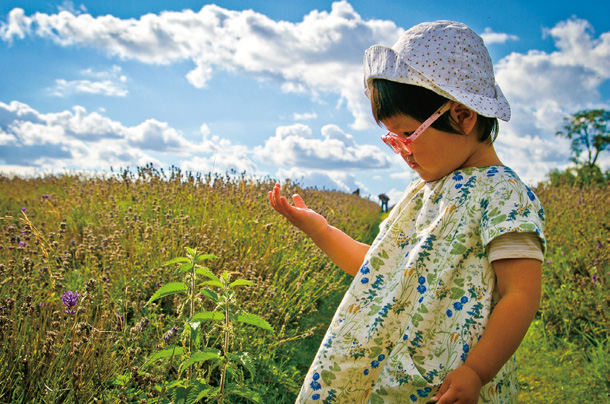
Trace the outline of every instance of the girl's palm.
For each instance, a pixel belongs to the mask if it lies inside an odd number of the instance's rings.
[[[273,190],[269,192],[269,199],[272,206],[276,211],[285,217],[295,226],[311,237],[314,237],[328,227],[328,222],[323,216],[308,208],[301,197],[297,194],[293,195],[294,206],[290,204],[286,198],[280,194],[281,186],[276,184]]]

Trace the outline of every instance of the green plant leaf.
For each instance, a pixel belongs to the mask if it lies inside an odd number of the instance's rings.
[[[229,287],[232,288],[236,287],[237,286],[251,286],[255,285],[253,282],[241,279],[238,279],[230,284]]]
[[[197,253],[196,254],[196,250],[193,249],[188,247],[185,247],[185,249],[189,255],[193,256],[191,257],[196,257]]]
[[[185,257],[179,257],[166,262],[166,263],[163,264],[163,266],[166,266],[178,263],[182,263],[189,262],[191,261],[187,258]]]
[[[237,321],[248,324],[253,325],[266,330],[274,334],[274,331],[270,324],[267,321],[260,317],[252,314],[243,313],[238,315]]]
[[[217,288],[222,288],[223,286],[221,282],[214,280],[209,280],[211,281],[206,281],[199,284],[199,286],[205,285],[214,286],[219,287]]]
[[[255,370],[255,368],[252,358],[249,353],[245,352],[237,352],[235,353],[227,353],[227,357],[231,360],[235,362],[239,363],[247,369],[253,379]]]
[[[155,353],[149,358],[147,362],[144,363],[143,367],[147,366],[151,363],[157,360],[162,359],[168,358],[174,356],[181,356],[184,351],[184,347],[174,346]]]
[[[210,259],[215,259],[220,258],[212,254],[204,254],[202,255],[197,256],[196,260],[197,262]]]
[[[114,386],[124,386],[129,382],[130,378],[131,377],[127,374],[123,375],[118,375],[114,377],[110,380],[110,384]]]
[[[231,394],[237,395],[247,399],[253,402],[258,403],[260,399],[260,396],[255,392],[245,387],[238,387],[234,385],[228,385],[227,388],[228,393]]]
[[[212,290],[208,289],[204,289],[200,291],[200,293],[215,303],[217,303],[219,302],[219,298],[217,293]]]
[[[160,298],[179,293],[188,291],[188,287],[184,284],[180,282],[171,282],[164,285],[155,292],[148,302],[147,305],[156,300]]]
[[[219,278],[211,272],[208,268],[200,266],[197,266],[196,272],[198,275],[202,275],[207,277],[211,279],[216,281],[221,282]]]
[[[178,387],[173,390],[173,403],[176,404],[186,404],[188,395],[187,393],[187,389],[184,387]]]
[[[215,321],[223,321],[225,317],[223,313],[219,312],[202,312],[194,315],[191,319],[192,322],[201,321],[208,321],[212,320]]]
[[[216,389],[206,384],[199,381],[195,381],[192,388],[189,392],[187,400],[187,404],[193,404],[198,402],[204,398],[209,397],[215,394]]]
[[[193,264],[189,262],[183,264],[178,268],[178,272],[184,272],[191,271],[193,267]]]
[[[180,373],[186,369],[194,364],[204,362],[210,360],[218,360],[220,357],[220,351],[212,348],[208,348],[207,350],[201,351],[196,352],[187,360],[182,364],[180,368]]]

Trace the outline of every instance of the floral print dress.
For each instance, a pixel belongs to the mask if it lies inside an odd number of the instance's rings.
[[[296,403],[426,403],[437,391],[446,375],[463,364],[468,354],[481,336],[498,297],[495,287],[495,275],[486,253],[486,247],[493,238],[508,232],[535,232],[540,238],[544,249],[544,211],[537,197],[509,167],[492,166],[458,170],[434,182],[416,181],[409,186],[386,220],[381,224],[380,231],[338,309],[313,362]],[[507,362],[493,380],[482,388],[479,403],[515,403],[517,394],[516,365],[514,358]]]

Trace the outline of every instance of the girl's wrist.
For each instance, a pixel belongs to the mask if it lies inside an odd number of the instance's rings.
[[[483,379],[480,374],[475,368],[468,364],[464,363],[463,366],[464,367],[470,370],[479,380],[481,384],[481,386],[485,385],[486,383]]]

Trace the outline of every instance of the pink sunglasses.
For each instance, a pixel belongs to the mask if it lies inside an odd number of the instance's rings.
[[[381,136],[381,139],[397,154],[403,152],[408,155],[412,155],[410,144],[415,140],[431,125],[441,116],[451,108],[451,101],[447,101],[425,121],[406,139],[392,132],[388,132],[387,134]]]

